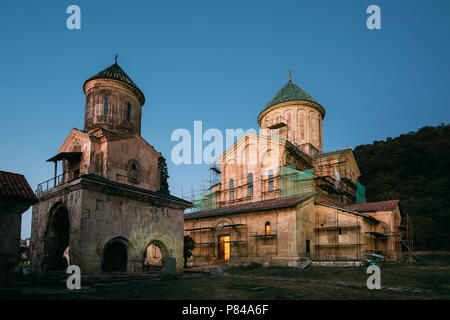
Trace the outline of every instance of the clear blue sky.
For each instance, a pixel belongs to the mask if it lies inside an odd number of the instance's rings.
[[[54,155],[72,128],[83,128],[84,104],[83,81],[113,63],[115,53],[119,53],[119,63],[146,95],[147,101],[143,108],[142,136],[168,159],[175,143],[170,141],[171,132],[177,128],[193,129],[193,120],[203,120],[203,128],[257,128],[256,117],[265,105],[286,82],[288,69],[295,70],[294,81],[322,104],[326,110],[323,133],[325,150],[357,146],[416,130],[423,126],[450,122],[448,96],[450,85],[450,1],[299,1],[61,1],[32,1],[2,0],[0,4],[1,63],[0,95],[2,99],[0,135],[0,169],[24,174],[34,189],[38,183],[51,177],[53,167],[44,161]],[[198,187],[209,172],[205,165],[176,166],[168,160],[172,194],[179,196],[181,185],[187,190],[191,184]],[[372,3],[381,7],[382,30],[367,30],[365,10]],[[66,9],[72,3],[81,7],[81,30],[66,29]],[[22,238],[30,236],[31,214],[31,209],[23,215]]]

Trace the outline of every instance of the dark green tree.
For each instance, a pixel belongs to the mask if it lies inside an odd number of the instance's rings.
[[[384,141],[375,141],[371,144],[357,146],[353,151],[361,173],[360,181],[366,188],[366,195],[367,201],[378,201],[396,199],[400,199],[400,205],[403,212],[407,212],[412,218],[415,250],[450,250],[450,244],[450,146],[450,127],[447,123],[434,127],[426,126],[416,131],[393,138],[388,138]]]
[[[184,238],[184,265],[186,268],[187,264],[187,260],[193,255],[192,250],[194,250],[196,244],[194,240],[191,236],[187,235],[185,235]]]
[[[169,176],[166,161],[166,160],[161,154],[161,156],[158,160],[158,167],[160,171],[160,189],[159,191],[166,194],[170,194],[169,186],[168,181]]]

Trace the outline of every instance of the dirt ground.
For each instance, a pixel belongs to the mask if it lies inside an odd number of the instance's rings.
[[[61,299],[65,300],[92,299],[142,299],[239,300],[253,299],[258,300],[289,299],[398,299],[404,300],[419,299],[450,299],[450,256],[430,256],[428,257],[418,257],[415,263],[381,264],[381,290],[369,290],[366,285],[367,275],[365,267],[357,268],[331,268],[309,267],[303,270],[297,270],[287,267],[263,267],[257,264],[244,267],[222,267],[197,269],[193,268],[187,269],[183,274],[172,280],[162,280],[159,274],[149,274],[137,276],[122,275],[110,276],[82,276],[80,291],[66,289],[66,275],[62,274],[41,278],[29,277],[17,282],[17,290],[1,299]]]

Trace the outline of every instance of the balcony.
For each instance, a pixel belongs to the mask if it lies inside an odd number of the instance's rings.
[[[46,161],[54,163],[54,177],[43,182],[38,184],[35,192],[37,195],[59,186],[70,180],[79,178],[80,175],[79,164],[82,153],[83,152],[77,151],[75,152],[61,152]],[[62,169],[63,173],[58,175],[57,165],[58,161],[62,161]],[[75,170],[65,170],[65,168],[73,169]]]
[[[74,171],[68,171],[54,177],[43,182],[39,183],[35,191],[36,195],[38,195],[49,190],[53,189],[66,183],[72,180],[76,179],[80,177],[80,173],[78,169]]]

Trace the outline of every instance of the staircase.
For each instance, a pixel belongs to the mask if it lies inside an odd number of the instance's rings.
[[[302,270],[309,266],[312,262],[312,260],[308,258],[306,259],[301,259],[295,267],[294,265],[294,269],[298,269]]]

